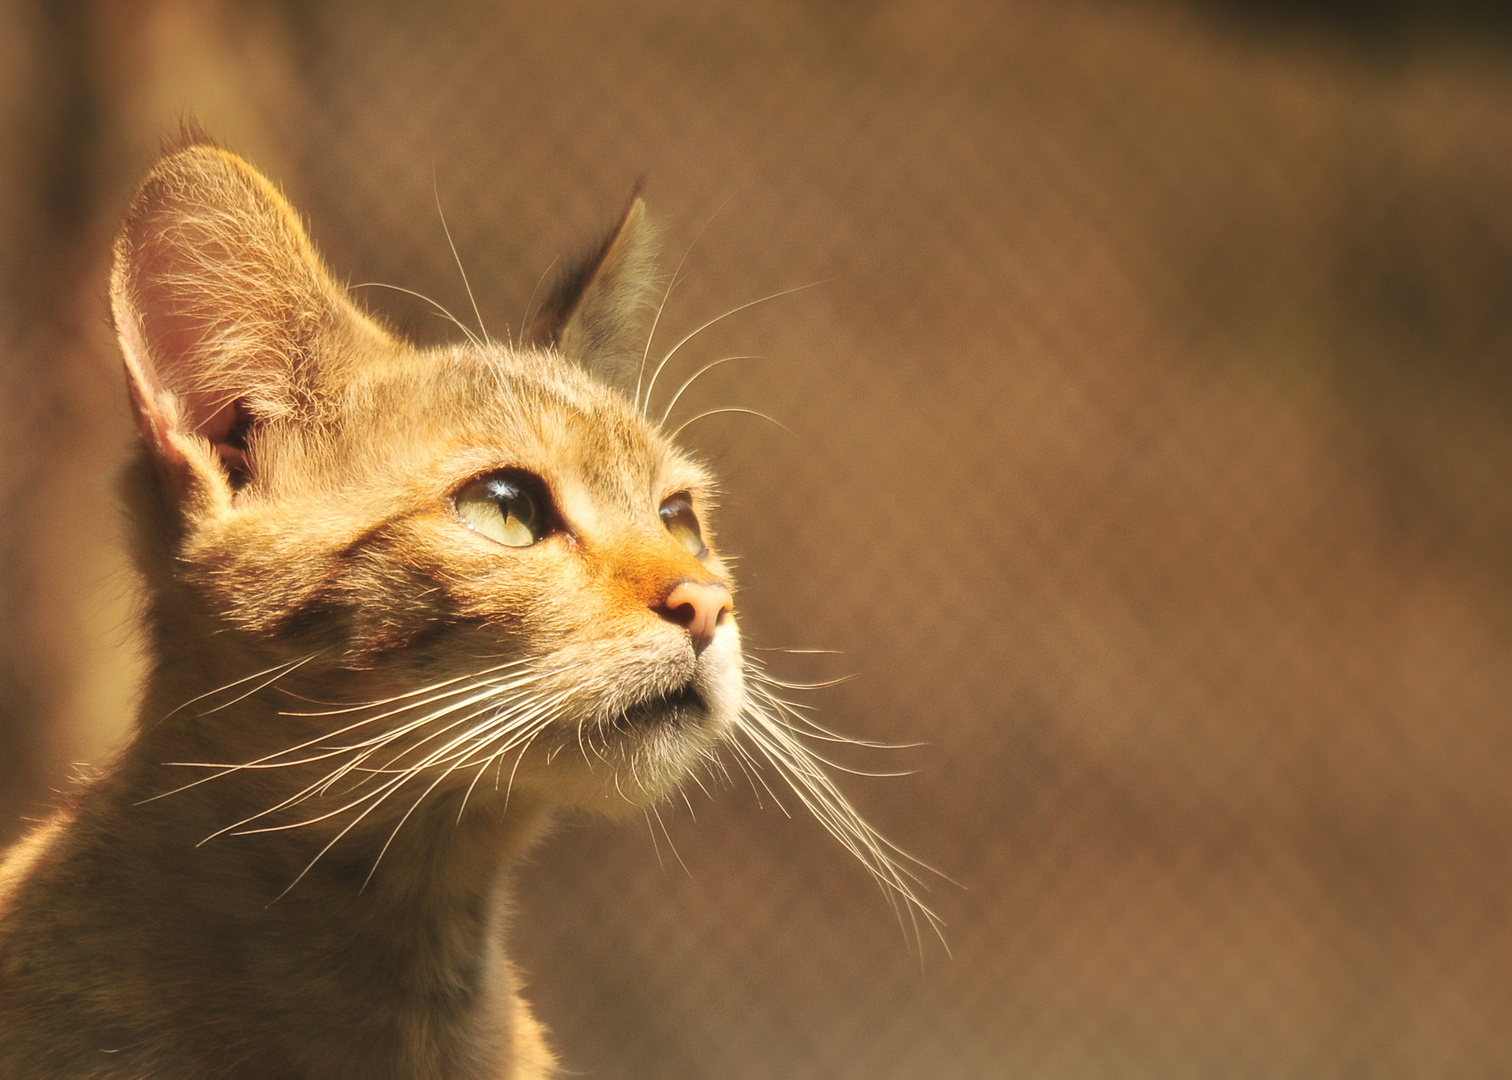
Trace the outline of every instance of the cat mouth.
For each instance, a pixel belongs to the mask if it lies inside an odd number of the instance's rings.
[[[613,726],[620,728],[631,728],[668,725],[679,726],[701,722],[708,712],[708,704],[690,681],[679,689],[650,697],[628,708],[613,720]]]

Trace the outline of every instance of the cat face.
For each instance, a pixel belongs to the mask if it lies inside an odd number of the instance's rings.
[[[300,664],[301,686],[334,705],[397,702],[372,730],[412,726],[392,745],[398,766],[419,766],[464,786],[492,765],[549,800],[613,810],[661,798],[737,719],[745,693],[730,577],[712,546],[710,476],[646,420],[627,392],[642,343],[635,317],[649,292],[649,241],[638,200],[616,233],[550,297],[523,348],[488,342],[421,350],[395,339],[360,311],[324,270],[290,208],[252,167],[213,146],[191,146],[164,158],[146,180],[119,241],[111,296],[135,410],[152,465],[156,527],[142,561],[160,598],[158,621],[179,620],[178,632],[246,657],[244,675],[273,660]],[[331,710],[333,730],[353,714]]]

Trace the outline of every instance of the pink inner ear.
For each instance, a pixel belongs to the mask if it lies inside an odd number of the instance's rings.
[[[225,389],[229,372],[224,369],[228,357],[214,345],[224,322],[235,315],[218,310],[212,295],[203,285],[196,286],[186,268],[218,246],[199,237],[199,252],[192,252],[179,227],[176,244],[163,228],[144,237],[132,275],[133,297],[146,344],[145,366],[149,366],[152,381],[174,393],[183,408],[183,426],[217,443],[234,424],[233,395]]]
[[[146,384],[132,389],[142,428],[162,451],[168,451],[167,430],[196,434],[211,443],[235,484],[247,478],[247,437],[253,418],[243,393],[252,387],[238,387],[257,365],[257,359],[224,347],[225,326],[246,314],[218,309],[225,297],[186,283],[185,265],[210,257],[222,266],[232,261],[227,253],[215,258],[215,241],[202,241],[191,255],[179,235],[177,243],[163,232],[147,232],[128,280],[132,286],[123,298],[130,307],[133,333],[122,333],[123,344],[131,356],[134,380]],[[159,398],[163,389],[171,392],[177,408]]]
[[[121,341],[127,359],[128,381],[139,427],[151,446],[171,465],[180,466],[184,463],[169,437],[171,431],[196,434],[210,442],[236,486],[247,480],[247,438],[253,418],[244,398],[204,387],[204,382],[218,373],[204,368],[222,358],[205,348],[203,337],[213,322],[201,314],[174,306],[183,300],[167,289],[149,287],[140,292],[142,303],[117,312]],[[116,298],[129,304],[128,296]]]

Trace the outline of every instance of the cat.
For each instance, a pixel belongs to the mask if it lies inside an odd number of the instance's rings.
[[[0,863],[0,1078],[153,1078],[538,1078],[556,1069],[505,953],[508,867],[559,807],[620,815],[661,801],[733,735],[743,768],[761,756],[893,893],[915,904],[901,858],[855,814],[794,734],[805,725],[742,652],[731,578],[710,529],[712,476],[646,417],[651,382],[643,324],[657,294],[653,233],[638,197],[603,243],[561,279],[515,346],[484,339],[420,350],[364,311],[324,267],[296,214],[271,182],[231,152],[194,137],[167,151],[142,182],[116,243],[109,297],[141,445],[121,482],[143,589],[149,668],[133,739]]]

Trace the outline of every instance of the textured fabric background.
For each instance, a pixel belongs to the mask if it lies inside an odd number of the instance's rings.
[[[850,681],[805,696],[827,724],[860,737],[925,746],[845,755],[856,768],[914,770],[904,778],[845,777],[844,788],[882,831],[959,882],[932,885],[952,955],[926,939],[921,957],[861,869],[796,808],[792,820],[741,783],[662,809],[663,826],[570,822],[521,869],[514,946],[566,1066],[585,1075],[628,1078],[1495,1077],[1512,1071],[1512,51],[1481,22],[1421,37],[1381,24],[1265,22],[1175,4],[959,0],[639,0],[635,3],[36,3],[2,0],[0,23],[0,800],[12,835],[77,761],[100,760],[123,729],[132,698],[131,587],[117,544],[108,474],[131,437],[103,304],[110,235],[136,180],[185,110],[284,184],[338,275],[422,291],[469,321],[471,309],[441,226],[440,202],[489,332],[517,328],[542,275],[611,220],[639,179],[665,233],[668,269],[689,254],[657,341],[663,351],[706,320],[770,292],[815,285],[727,317],[676,353],[665,389],[722,355],[760,354],[710,370],[679,402],[672,424],[724,405],[760,409],[790,430],[738,413],[702,418],[684,433],[725,478],[722,544],[740,556],[742,626],[753,647],[839,650],[837,654],[758,653],[785,676]],[[422,341],[460,333],[399,293],[369,287],[366,301]]]

